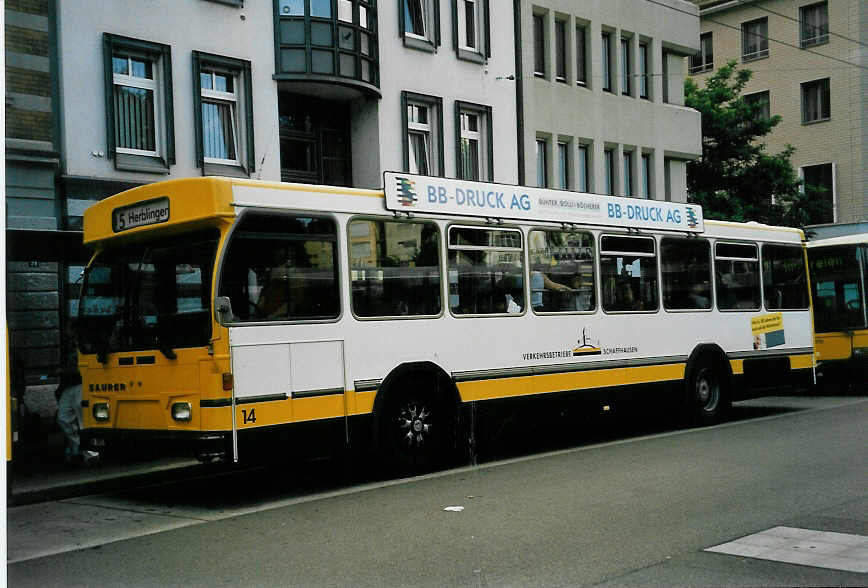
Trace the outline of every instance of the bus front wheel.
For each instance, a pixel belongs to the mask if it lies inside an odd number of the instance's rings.
[[[432,382],[404,377],[400,386],[395,386],[388,394],[379,417],[379,437],[380,453],[392,470],[411,474],[429,471],[442,464],[448,450],[453,418],[448,408],[448,404],[437,391]]]
[[[709,357],[702,357],[690,367],[687,382],[687,403],[691,419],[694,424],[701,425],[713,424],[719,422],[728,410],[730,401],[727,375],[717,362]]]

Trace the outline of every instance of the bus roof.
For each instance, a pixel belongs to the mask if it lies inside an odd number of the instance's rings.
[[[84,213],[84,244],[91,246],[106,239],[124,234],[135,235],[149,226],[159,223],[167,227],[196,224],[224,216],[233,217],[231,179],[206,177],[178,179],[148,184],[122,192],[91,205]],[[171,211],[168,204],[171,196]]]
[[[841,245],[868,244],[868,233],[859,233],[857,234],[827,238],[807,242],[808,247],[821,247]]]

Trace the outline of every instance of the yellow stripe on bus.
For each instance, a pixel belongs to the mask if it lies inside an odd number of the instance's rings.
[[[525,395],[600,388],[622,385],[650,383],[682,379],[684,375],[685,365],[680,363],[655,366],[645,366],[629,368],[615,368],[555,374],[550,374],[465,382],[458,383],[458,387],[461,398],[464,402],[521,396]]]
[[[581,390],[682,380],[685,376],[686,363],[614,368],[564,373],[535,375],[461,382],[457,384],[462,402],[468,402],[574,390]],[[236,422],[239,429],[253,428],[334,418],[372,413],[377,391],[355,392],[351,390],[344,393],[317,397],[253,402],[236,405]],[[202,407],[200,415],[202,430],[231,430],[231,406],[218,407]],[[791,369],[801,369],[813,367],[811,354],[789,355]],[[734,374],[744,374],[743,359],[729,360]]]
[[[790,369],[804,369],[813,367],[813,354],[804,354],[800,355],[793,355],[789,356],[790,364]]]
[[[345,413],[344,406],[344,395],[335,395],[244,403],[235,405],[237,429],[252,428],[343,417]],[[231,430],[231,406],[220,407],[201,407],[201,416],[202,430]]]

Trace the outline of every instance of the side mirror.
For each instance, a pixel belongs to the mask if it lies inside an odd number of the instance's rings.
[[[226,296],[218,296],[215,300],[215,313],[218,323],[225,324],[233,322],[234,316],[232,310],[230,298]]]

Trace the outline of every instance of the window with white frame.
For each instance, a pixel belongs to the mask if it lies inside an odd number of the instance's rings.
[[[830,119],[830,80],[828,78],[801,83],[802,105],[802,123],[806,124],[828,120]]]
[[[802,48],[827,43],[829,40],[829,29],[828,2],[823,1],[809,6],[800,7],[800,44]]]
[[[453,22],[454,23],[453,34],[454,45],[458,58],[476,62],[483,63],[490,53],[489,0],[452,0]]]
[[[252,127],[250,62],[193,51],[194,71],[197,78],[197,113],[198,117],[197,142],[198,164],[206,175],[249,175],[253,170],[253,132]]]
[[[230,73],[208,69],[200,71],[200,88],[202,109],[203,157],[206,162],[234,165],[238,163],[238,114],[237,79]]]
[[[428,13],[426,0],[403,0],[404,4],[404,18],[405,34],[422,38],[427,40],[429,33],[430,16]]]
[[[431,146],[432,132],[430,110],[429,106],[410,103],[407,108],[409,152],[409,173],[428,175],[431,170]]]
[[[456,139],[457,149],[457,174],[459,179],[482,181],[491,181],[493,174],[491,108],[487,106],[456,101],[456,128],[458,132]]]
[[[440,44],[439,1],[431,0],[401,0],[402,9],[399,20],[400,32],[406,46],[433,52],[435,47]]]
[[[106,74],[106,126],[109,157],[115,159],[115,164],[118,169],[167,173],[169,165],[174,164],[174,146],[170,48],[165,45],[137,40],[106,33],[103,37]]]
[[[459,47],[465,49],[478,52],[480,48],[479,40],[481,4],[476,0],[458,0],[458,11],[457,9],[458,23]]]
[[[155,64],[150,58],[123,53],[112,55],[113,87],[113,98],[115,110],[115,130],[116,152],[153,156],[158,156],[158,142],[159,138],[156,127],[159,123],[159,88],[155,73]]]
[[[746,23],[742,23],[741,27],[742,35],[742,61],[748,61],[769,56],[768,33],[768,19],[764,17]]]
[[[408,172],[423,175],[442,175],[443,171],[442,166],[442,99],[434,97],[404,92],[401,99],[404,106],[405,134],[405,165]]]
[[[462,112],[460,116],[460,130],[461,134],[460,145],[460,154],[459,179],[480,180],[481,164],[481,155],[482,135],[480,131],[480,116],[476,113],[466,112]]]

